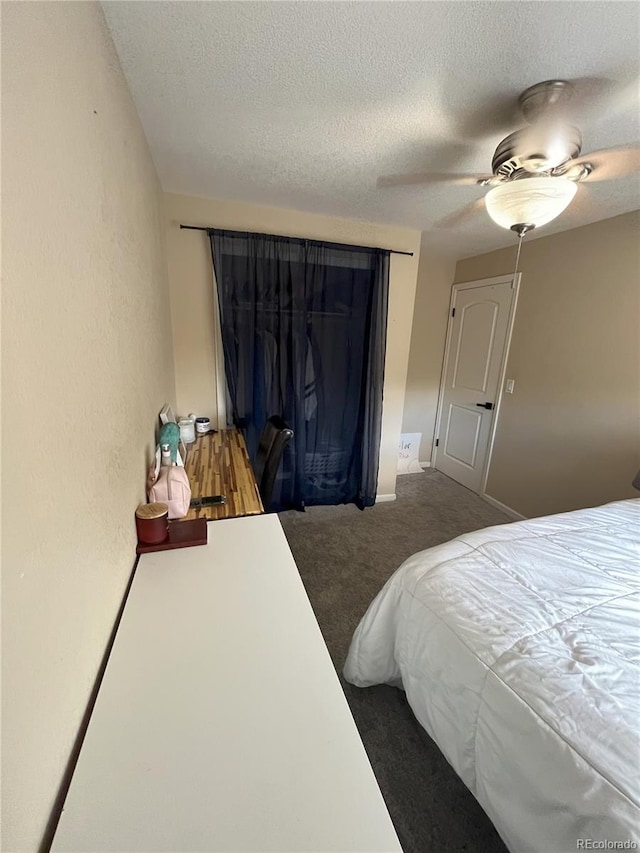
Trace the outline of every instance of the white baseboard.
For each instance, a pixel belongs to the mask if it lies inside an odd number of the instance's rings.
[[[377,494],[375,503],[391,502],[396,500],[396,494],[394,493],[392,494]]]
[[[424,462],[419,462],[419,465],[424,469],[431,467],[431,461],[428,461]]]
[[[526,516],[521,514],[494,498],[485,493],[479,495],[484,501],[497,508],[515,520],[526,520]]]

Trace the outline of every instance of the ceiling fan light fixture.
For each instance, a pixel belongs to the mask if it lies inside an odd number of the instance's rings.
[[[530,227],[539,227],[553,220],[565,210],[573,199],[577,190],[576,183],[561,177],[533,177],[507,182],[495,187],[488,192],[485,198],[486,208],[492,220],[505,229],[514,230],[516,226],[526,225]]]

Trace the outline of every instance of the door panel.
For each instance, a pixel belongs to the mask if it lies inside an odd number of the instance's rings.
[[[492,424],[496,411],[498,389],[508,336],[515,290],[512,279],[493,280],[454,285],[453,314],[450,320],[449,341],[441,394],[441,410],[435,466],[441,471],[476,492],[480,491],[485,470]],[[487,403],[494,407],[488,409],[483,406]]]
[[[475,464],[478,445],[478,441],[482,420],[482,416],[479,411],[474,411],[458,406],[452,405],[449,409],[444,446],[444,453],[454,460],[472,468]]]
[[[487,381],[490,365],[496,325],[499,314],[499,304],[488,301],[483,303],[476,302],[464,307],[461,313],[459,341],[452,383],[454,387],[476,390],[485,393],[487,388]]]

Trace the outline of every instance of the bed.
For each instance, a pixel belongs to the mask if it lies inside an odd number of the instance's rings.
[[[640,842],[640,500],[626,500],[599,507],[493,527],[470,533],[410,557],[393,575],[369,607],[354,635],[344,669],[346,680],[360,687],[384,683],[403,687],[415,715],[492,820],[512,853],[561,853],[583,849],[634,849]]]

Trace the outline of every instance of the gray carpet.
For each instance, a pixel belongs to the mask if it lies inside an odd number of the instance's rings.
[[[306,513],[282,512],[280,518],[314,610],[405,853],[506,853],[504,846],[488,818],[412,714],[402,691],[382,685],[361,690],[343,681],[341,673],[353,632],[371,600],[400,563],[411,554],[469,531],[512,520],[463,487],[431,468],[421,474],[398,476],[396,502],[380,504],[361,513],[355,506],[311,507]]]

